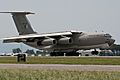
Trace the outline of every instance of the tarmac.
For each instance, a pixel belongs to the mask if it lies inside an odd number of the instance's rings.
[[[77,71],[120,71],[120,65],[76,65],[62,64],[0,64],[0,69],[42,69],[46,70],[44,69],[51,70],[62,70]]]

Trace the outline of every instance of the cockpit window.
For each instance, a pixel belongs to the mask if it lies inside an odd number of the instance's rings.
[[[103,36],[111,38],[112,36],[110,34],[106,34]]]

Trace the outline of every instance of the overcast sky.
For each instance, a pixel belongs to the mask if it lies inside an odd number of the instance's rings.
[[[0,0],[0,11],[31,11],[37,13],[34,15],[29,15],[28,17],[30,20],[32,27],[33,25],[34,30],[38,32],[39,33],[53,32],[62,31],[72,30],[87,31],[92,32],[98,30],[96,31],[101,32],[103,31],[109,33],[116,39],[116,43],[120,43],[120,0]],[[18,35],[18,34],[10,14],[0,14],[0,38],[14,36]]]

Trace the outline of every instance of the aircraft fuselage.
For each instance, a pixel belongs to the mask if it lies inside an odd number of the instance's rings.
[[[37,43],[37,39],[35,42],[28,42],[24,44],[26,44],[33,47],[44,50],[53,51],[74,51],[82,49],[88,49],[103,48],[108,48],[113,44],[115,40],[110,37],[113,37],[109,34],[105,33],[101,32],[103,33],[96,32],[92,33],[88,32],[89,33],[85,32],[72,32],[71,30],[72,35],[70,36],[64,36],[66,37],[70,37],[72,40],[73,41],[69,44],[61,44],[57,43],[52,45],[40,45],[40,47]]]

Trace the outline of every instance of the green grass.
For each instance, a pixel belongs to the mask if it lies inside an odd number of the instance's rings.
[[[120,72],[102,72],[96,71],[92,72],[86,71],[82,72],[84,71],[67,71],[63,70],[65,71],[55,70],[42,70],[38,69],[40,70],[37,70],[33,69],[35,70],[29,69],[0,69],[0,80],[120,80]]]
[[[104,57],[27,57],[27,61],[26,62],[22,62],[20,63],[31,64],[83,64],[87,65],[87,64],[102,65],[120,65],[120,58],[118,57],[108,57],[110,58]],[[17,58],[15,57],[0,57],[0,63],[18,63],[17,60]]]

